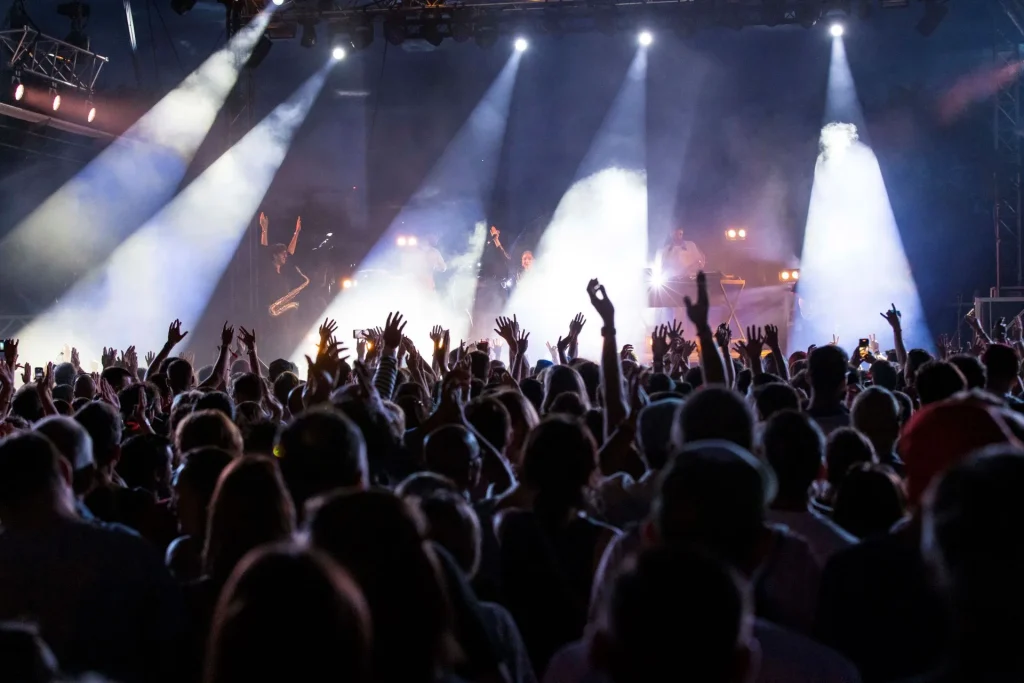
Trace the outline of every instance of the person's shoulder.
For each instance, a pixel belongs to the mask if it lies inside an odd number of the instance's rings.
[[[814,681],[818,683],[858,683],[861,677],[855,665],[838,652],[807,637],[763,619],[755,619],[753,633],[762,648],[762,680],[785,680],[791,683],[799,683],[803,681]]]

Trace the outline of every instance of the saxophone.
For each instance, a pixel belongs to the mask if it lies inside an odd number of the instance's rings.
[[[294,300],[302,290],[306,288],[310,283],[310,279],[296,267],[296,271],[305,279],[303,283],[274,302],[269,307],[269,312],[272,317],[277,317],[288,311],[299,308],[299,303]]]

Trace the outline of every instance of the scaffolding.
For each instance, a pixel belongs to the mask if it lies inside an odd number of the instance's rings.
[[[995,244],[996,275],[993,296],[999,297],[1020,294],[1024,289],[1024,217],[1022,213],[1022,168],[1021,130],[1024,123],[1021,118],[1021,65],[1024,60],[1024,51],[1021,44],[1024,39],[1024,3],[1020,0],[998,0],[994,5],[993,28],[993,55],[998,73],[1013,74],[1010,83],[998,92],[994,100],[993,123],[993,224]]]

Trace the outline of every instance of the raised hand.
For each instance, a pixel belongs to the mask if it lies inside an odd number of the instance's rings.
[[[147,368],[152,367],[153,362],[156,358],[156,354],[152,351],[148,351],[144,357],[145,363],[146,361]]]
[[[696,302],[692,301],[688,296],[683,298],[688,317],[697,328],[699,334],[703,330],[708,330],[709,298],[707,288],[707,283],[706,276],[703,271],[700,271],[696,279],[697,291],[697,298]]]
[[[652,353],[656,364],[662,363],[662,360],[669,350],[668,327],[664,325],[660,325],[654,328],[652,335]]]
[[[761,355],[764,347],[765,341],[761,328],[755,327],[748,327],[747,332],[747,340],[745,348],[751,363],[760,362]]]
[[[176,319],[168,326],[167,339],[167,343],[170,348],[182,341],[187,335],[189,331],[182,332],[181,328],[182,324],[180,320]]]
[[[511,354],[517,353],[516,336],[519,326],[515,316],[511,319],[500,315],[495,321],[497,326],[494,330],[496,334],[507,342]]]
[[[515,341],[516,346],[518,353],[520,357],[528,350],[528,346],[529,332],[520,332]]]
[[[53,362],[48,362],[45,368],[44,374],[36,384],[35,388],[42,401],[45,406],[49,400],[52,404],[52,392],[55,380],[53,370]]]
[[[70,361],[77,371],[80,371],[80,358],[78,349],[72,346],[71,351],[71,359]]]
[[[221,338],[221,346],[225,348],[229,348],[234,338],[234,328],[226,321],[222,329]]]
[[[578,338],[586,322],[586,320],[582,313],[578,313],[572,320],[569,327],[569,333],[571,337]]]
[[[683,358],[687,359],[697,350],[697,343],[680,337],[678,344],[679,351]]]
[[[22,379],[23,385],[29,385],[32,381],[32,366],[28,363],[24,363],[23,368]]]
[[[614,329],[614,307],[607,295],[604,287],[596,278],[589,281],[587,288],[587,292],[595,309],[601,317],[605,327]]]
[[[237,338],[239,342],[247,351],[253,351],[256,347],[256,339],[255,330],[250,331],[243,327],[245,326],[240,326]]]
[[[13,367],[8,364],[4,358],[0,358],[0,397],[9,396],[13,393],[14,383],[14,374]]]
[[[901,313],[896,309],[895,304],[891,304],[891,309],[885,312],[880,314],[888,323],[894,331],[901,331]]]
[[[779,348],[779,330],[777,326],[769,324],[764,327],[764,343],[770,349],[775,349]]]
[[[382,334],[384,350],[396,351],[400,345],[402,341],[403,334],[406,324],[403,320],[403,316],[398,312],[389,314]]]
[[[324,323],[319,328],[320,345],[323,346],[335,333],[337,328],[337,324],[335,320],[327,318],[326,317]]]
[[[15,339],[4,339],[4,346],[3,353],[5,361],[10,368],[14,368],[17,367],[19,340]]]
[[[101,367],[104,369],[114,366],[116,362],[117,350],[112,347],[110,348],[104,347],[101,356]]]
[[[120,409],[120,404],[116,392],[114,392],[113,388],[106,379],[101,378],[99,384],[99,396],[100,400],[106,402],[119,411]]]
[[[122,352],[121,362],[124,368],[130,372],[132,377],[132,381],[137,381],[138,377],[137,374],[138,360],[135,346],[131,346]]]
[[[674,319],[670,324],[664,327],[667,335],[670,341],[674,341],[682,338],[683,332],[683,327],[682,323]]]
[[[432,329],[430,333],[430,339],[432,340],[435,349],[439,347],[441,343],[444,332],[443,328],[439,325],[435,325]]]
[[[728,346],[731,339],[731,329],[727,323],[721,323],[718,327],[715,333],[715,340],[719,347],[724,349],[728,349]]]
[[[620,352],[620,360],[631,360],[635,361],[637,360],[635,352],[633,345],[629,344],[625,344],[622,348]]]
[[[269,222],[265,214],[266,213],[261,212],[259,218],[259,224],[262,231],[266,232],[269,226]]]

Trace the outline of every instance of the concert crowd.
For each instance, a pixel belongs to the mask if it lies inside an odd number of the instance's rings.
[[[317,349],[302,368],[282,359],[260,358],[260,331],[224,325],[215,358],[175,353],[188,333],[174,320],[157,352],[106,349],[99,374],[82,371],[77,354],[35,376],[25,361],[46,352],[3,340],[0,383],[0,680],[236,683],[334,680],[359,683],[651,683],[658,681],[798,683],[1020,681],[1024,560],[1024,426],[1019,359],[1024,343],[1020,323],[977,331],[972,349],[906,350],[897,307],[881,313],[893,330],[891,352],[865,339],[852,350],[833,342],[784,355],[776,326],[735,330],[710,319],[706,278],[700,274],[686,303],[686,318],[657,328],[643,353],[616,338],[615,294],[594,280],[586,285],[593,308],[571,319],[558,340],[532,339],[515,317],[495,320],[495,339],[457,345],[440,320],[422,348],[405,336],[402,313],[381,312],[381,324],[347,350],[336,338],[342,321],[325,320]],[[603,339],[599,359],[576,355],[584,334]]]

